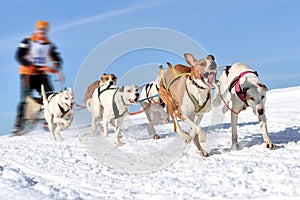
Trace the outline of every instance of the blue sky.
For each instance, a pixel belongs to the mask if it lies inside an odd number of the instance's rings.
[[[1,15],[0,19],[1,29],[0,35],[1,79],[0,134],[8,133],[13,124],[16,108],[19,98],[19,84],[18,65],[14,58],[14,54],[20,40],[32,33],[35,22],[40,19],[50,21],[51,25],[50,38],[56,43],[64,60],[64,66],[63,71],[66,77],[66,85],[73,85],[79,68],[90,52],[99,44],[112,36],[131,29],[147,27],[158,27],[170,29],[183,33],[196,41],[209,53],[215,55],[218,65],[228,65],[238,61],[244,62],[258,71],[263,82],[270,88],[281,88],[299,85],[300,72],[299,68],[300,54],[300,36],[299,14],[300,1],[294,0],[234,0],[186,1],[172,0],[136,1],[132,0],[126,1],[117,0],[111,1],[90,0],[86,1],[60,1],[56,0],[48,1],[35,0],[19,1],[2,0],[0,5]],[[132,67],[146,63],[163,63],[169,61],[175,64],[178,60],[171,56],[167,58],[168,54],[154,55],[149,51],[144,54],[130,55],[125,59],[121,70],[113,72],[117,74],[125,69],[129,71]],[[60,87],[55,81],[56,90]]]

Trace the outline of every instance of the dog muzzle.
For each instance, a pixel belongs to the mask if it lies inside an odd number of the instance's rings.
[[[202,79],[203,79],[205,84],[209,86],[209,87],[214,89],[215,88],[216,74],[217,74],[215,70],[211,71],[209,71],[204,73],[200,73],[202,74],[200,75]]]

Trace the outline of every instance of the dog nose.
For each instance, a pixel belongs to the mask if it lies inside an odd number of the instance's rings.
[[[257,110],[257,111],[259,115],[263,115],[264,113],[264,109],[262,108],[260,109]]]
[[[109,84],[111,85],[115,82],[112,81],[110,81]]]

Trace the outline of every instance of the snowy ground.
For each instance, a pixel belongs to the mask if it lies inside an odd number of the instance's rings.
[[[155,141],[148,138],[146,132],[146,122],[143,115],[139,115],[126,122],[122,130],[124,136],[122,140],[125,145],[117,149],[113,147],[113,135],[111,130],[108,138],[89,135],[90,126],[84,126],[63,131],[64,142],[53,142],[50,133],[38,130],[23,136],[16,137],[0,136],[0,199],[147,199],[298,199],[300,195],[300,103],[300,87],[294,87],[269,91],[266,103],[269,133],[271,140],[280,147],[275,150],[269,150],[265,148],[257,120],[250,109],[241,113],[238,127],[239,141],[242,148],[236,151],[229,151],[231,134],[229,119],[231,114],[226,114],[224,118],[215,111],[204,117],[202,125],[208,133],[208,140],[203,146],[210,154],[209,158],[204,158],[197,154],[193,144],[184,144],[172,130],[172,124],[160,125],[156,127],[163,139]],[[219,126],[212,126],[217,121]]]

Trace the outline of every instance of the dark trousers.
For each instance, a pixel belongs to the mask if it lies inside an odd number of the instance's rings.
[[[20,95],[21,99],[18,105],[17,111],[17,115],[15,125],[17,126],[21,126],[23,122],[24,115],[24,111],[26,107],[26,96],[30,96],[33,90],[36,90],[41,96],[41,86],[43,83],[47,97],[53,93],[54,93],[53,88],[49,80],[48,75],[23,75],[23,73],[20,77],[21,81]]]

